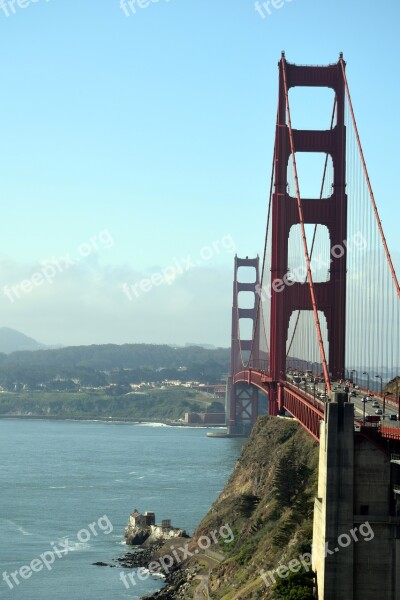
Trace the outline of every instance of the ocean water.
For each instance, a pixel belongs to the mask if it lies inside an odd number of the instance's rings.
[[[108,563],[125,553],[123,534],[129,515],[134,509],[156,511],[157,522],[170,517],[173,525],[184,528],[191,534],[225,484],[240,452],[242,439],[209,439],[204,429],[116,423],[69,421],[0,420],[0,598],[20,600],[102,600],[137,599],[160,588],[160,579],[150,577],[127,589],[120,578],[121,569],[93,566],[94,562],[102,561]],[[10,575],[26,565],[31,567],[17,574],[18,585]],[[49,567],[43,566],[42,554]],[[9,585],[3,573],[8,575]]]

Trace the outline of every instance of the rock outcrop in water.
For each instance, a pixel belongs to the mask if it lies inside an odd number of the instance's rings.
[[[126,544],[147,547],[152,545],[161,541],[166,541],[175,538],[184,538],[188,537],[185,531],[178,528],[172,527],[170,520],[165,520],[160,524],[155,524],[155,514],[151,512],[147,512],[141,515],[136,508],[129,518],[125,533]]]

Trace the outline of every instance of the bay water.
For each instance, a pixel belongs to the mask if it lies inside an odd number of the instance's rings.
[[[121,569],[95,566],[94,562],[110,563],[130,549],[124,545],[123,533],[130,513],[136,508],[141,512],[155,511],[157,523],[170,518],[173,525],[192,533],[225,485],[241,449],[243,439],[206,438],[206,429],[143,424],[105,422],[2,419],[0,426],[0,598],[20,600],[102,600],[137,599],[160,588],[160,578],[150,577],[126,588],[120,577]],[[11,575],[25,566],[23,578],[18,572],[17,584]],[[43,565],[43,554],[49,565]]]

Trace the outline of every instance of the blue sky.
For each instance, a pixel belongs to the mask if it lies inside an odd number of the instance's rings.
[[[117,0],[38,0],[12,12],[6,0],[0,12],[1,83],[0,190],[3,211],[0,220],[0,287],[15,285],[41,271],[44,262],[69,254],[80,262],[58,271],[52,279],[10,298],[0,294],[1,324],[23,331],[45,343],[203,342],[229,346],[233,255],[262,255],[277,98],[277,63],[283,49],[289,62],[304,64],[334,63],[343,50],[362,142],[388,242],[395,256],[400,251],[398,194],[393,174],[397,173],[399,82],[397,77],[399,5],[395,0],[369,4],[360,0],[286,0],[263,19],[256,11],[253,0],[218,1],[159,0],[126,16]],[[124,282],[130,286],[175,264],[182,267],[189,254],[196,265],[179,274],[173,282],[155,285],[130,299],[120,288]],[[78,249],[106,230],[114,244],[97,244],[84,259]],[[317,112],[306,101],[292,111],[310,119]]]

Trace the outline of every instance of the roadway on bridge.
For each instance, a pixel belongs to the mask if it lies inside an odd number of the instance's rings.
[[[384,414],[379,415],[375,414],[377,410],[383,410],[383,402],[381,397],[370,394],[370,396],[366,390],[349,387],[349,401],[354,404],[355,410],[355,420],[362,421],[364,417],[364,406],[365,408],[365,416],[380,416],[381,421],[385,421],[385,425],[392,427],[400,427],[400,421],[394,419],[393,415],[398,417],[398,408],[394,408],[392,404],[385,403],[385,407]],[[287,374],[286,378],[290,384],[294,386],[311,397],[323,403],[327,400],[325,382],[314,384],[313,381],[300,382],[295,382],[293,375]],[[345,388],[346,384],[341,383],[338,381],[332,381],[332,392],[345,392]],[[367,401],[363,401],[366,397]]]

